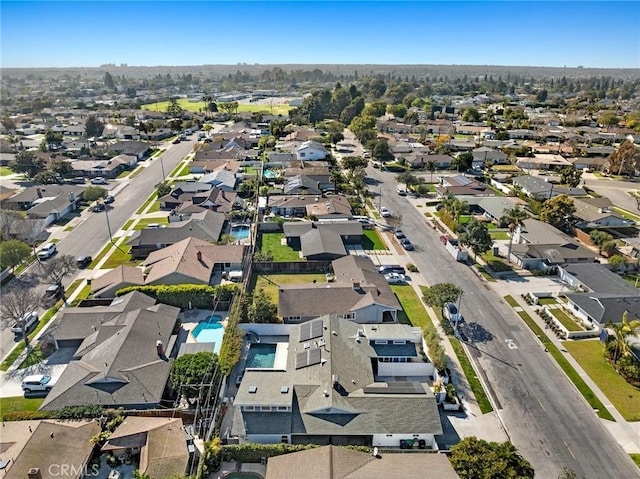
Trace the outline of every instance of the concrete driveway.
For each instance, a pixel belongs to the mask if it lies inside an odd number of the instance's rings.
[[[62,348],[55,352],[41,363],[22,369],[18,369],[4,373],[0,377],[0,397],[9,397],[22,396],[23,392],[21,386],[22,380],[29,375],[46,374],[55,377],[59,377],[67,366],[73,355],[75,348]],[[34,393],[32,397],[42,397]]]

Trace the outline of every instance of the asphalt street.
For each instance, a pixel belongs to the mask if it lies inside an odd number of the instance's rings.
[[[464,332],[467,337],[467,345],[499,416],[511,440],[536,469],[536,477],[556,478],[564,465],[575,471],[578,477],[593,478],[629,478],[640,477],[639,470],[602,424],[600,420],[524,323],[503,300],[498,282],[494,290],[478,278],[469,266],[454,261],[439,240],[439,232],[429,227],[422,212],[410,205],[407,199],[396,194],[395,175],[368,167],[367,174],[381,183],[373,191],[382,193],[382,198],[374,198],[374,204],[382,203],[394,214],[402,214],[401,228],[417,249],[409,255],[430,285],[445,282],[455,283],[465,291],[460,308],[466,320]]]
[[[105,187],[111,191],[116,190],[115,201],[106,213],[93,213],[86,210],[82,213],[81,223],[63,236],[57,244],[58,255],[69,255],[76,257],[83,255],[96,256],[109,240],[109,229],[107,225],[107,216],[112,235],[116,233],[144,202],[153,191],[155,185],[163,180],[192,149],[196,141],[194,138],[169,147],[160,157],[145,160],[148,164],[140,174],[133,178],[122,181],[113,180]],[[43,294],[47,286],[39,276],[40,271],[39,262],[34,262],[31,266],[9,284],[7,288],[22,287],[32,287],[39,295]],[[16,343],[14,336],[9,330],[10,324],[3,324],[0,333],[0,356],[3,358],[9,353]],[[63,283],[65,287],[75,280],[75,275],[64,279]],[[40,307],[39,312],[41,316],[46,311]]]

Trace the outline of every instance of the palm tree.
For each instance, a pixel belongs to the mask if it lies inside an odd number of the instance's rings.
[[[205,104],[205,118],[208,118],[209,114],[210,103],[213,101],[213,97],[208,93],[204,95],[203,94],[202,99]]]
[[[620,356],[625,356],[629,354],[629,345],[626,338],[640,331],[640,321],[639,319],[628,321],[628,311],[623,312],[622,321],[619,323],[613,323],[610,319],[607,323],[607,327],[614,331],[615,350],[613,360],[614,364],[616,364]]]
[[[509,241],[507,258],[509,263],[511,262],[511,254],[513,238],[514,231],[523,224],[524,220],[528,218],[527,213],[521,209],[519,205],[516,205],[515,207],[505,210],[502,217],[500,219],[501,224],[507,224],[509,229]]]
[[[469,213],[469,207],[468,202],[457,199],[456,197],[451,206],[451,213],[456,222],[459,223],[461,216]]]
[[[426,170],[430,172],[430,183],[433,183],[433,174],[437,169],[437,165],[435,161],[433,160],[427,160],[425,164]]]

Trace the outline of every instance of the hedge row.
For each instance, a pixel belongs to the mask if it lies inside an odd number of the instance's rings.
[[[293,445],[281,443],[275,444],[268,444],[246,443],[248,444],[230,445],[226,445],[222,447],[221,456],[222,461],[229,461],[233,460],[243,463],[260,463],[263,457],[272,457],[290,453],[314,449],[321,446],[311,444],[305,445]],[[345,446],[346,448],[370,454],[372,448],[365,446]]]
[[[2,421],[17,421],[41,419],[91,419],[103,417],[106,418],[113,418],[123,413],[123,409],[104,408],[98,405],[86,405],[82,406],[69,406],[59,410],[53,411],[16,411],[5,413],[2,417]]]
[[[239,285],[233,284],[219,285],[215,286],[182,284],[180,285],[163,285],[141,286],[132,286],[121,289],[116,292],[116,296],[121,296],[134,291],[139,291],[152,297],[162,303],[181,308],[212,309],[215,300],[220,301],[229,301],[239,289]]]

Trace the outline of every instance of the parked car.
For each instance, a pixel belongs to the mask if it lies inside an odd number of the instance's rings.
[[[405,196],[407,195],[407,191],[401,187],[397,187],[396,190],[397,194],[401,196]]]
[[[402,230],[398,228],[394,230],[394,236],[399,239],[405,238],[405,235]]]
[[[387,218],[385,217],[390,217],[391,215],[390,211],[385,207],[384,206],[380,208],[380,212],[381,216]]]
[[[406,272],[405,268],[399,265],[381,265],[377,267],[377,271],[382,274],[393,273],[403,274],[403,276]]]
[[[405,275],[397,273],[389,273],[384,275],[384,276],[386,280],[389,284],[401,284],[406,283],[406,279]]]
[[[405,237],[400,240],[401,244],[405,250],[409,251],[413,251],[416,249],[415,248],[408,238]]]
[[[25,393],[38,392],[49,392],[53,388],[58,379],[48,375],[41,375],[33,375],[25,377],[22,383],[22,389]]]
[[[325,276],[328,283],[329,282],[333,282],[335,281],[335,277],[334,277],[333,273],[327,272]]]
[[[106,210],[106,208],[105,204],[101,203],[96,203],[91,209],[92,212],[101,212]]]
[[[60,285],[56,284],[48,287],[42,297],[41,302],[44,307],[48,307],[53,304],[63,296],[64,288]]]
[[[67,181],[68,183],[75,184],[85,184],[85,177],[81,177],[81,176],[79,177],[75,177],[68,180]]]
[[[181,142],[180,138],[175,138],[172,142],[172,144],[179,144]]]
[[[11,328],[11,332],[16,336],[22,336],[23,326],[27,334],[33,330],[39,321],[39,316],[36,311],[32,311],[25,314],[21,320],[14,323]]]
[[[57,249],[55,243],[46,243],[42,248],[37,254],[38,258],[42,260],[43,259],[47,259],[54,255],[57,251]]]
[[[166,225],[157,223],[149,223],[148,225],[147,223],[146,229],[155,229],[166,228]]]
[[[108,195],[104,198],[103,203],[106,204],[110,204],[114,202],[115,201],[115,197],[111,195]]]
[[[444,304],[442,312],[444,318],[454,323],[458,323],[464,320],[463,316],[460,314],[455,304],[451,302],[448,302]]]
[[[92,257],[87,255],[81,255],[83,256],[79,256],[76,260],[76,264],[78,268],[86,268],[92,261]]]
[[[96,178],[92,178],[90,182],[94,185],[104,185],[108,184],[108,181],[103,177],[94,177]]]

